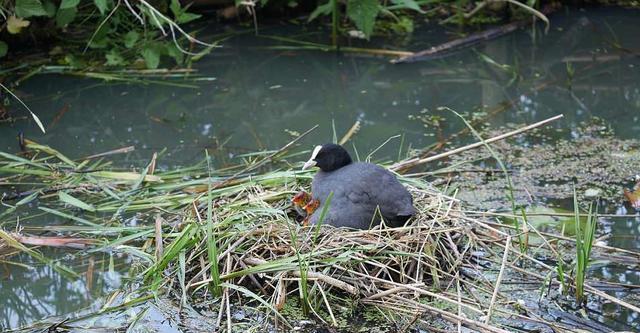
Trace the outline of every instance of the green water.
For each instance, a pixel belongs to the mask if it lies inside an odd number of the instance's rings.
[[[443,59],[394,66],[383,58],[300,51],[275,51],[264,48],[279,43],[248,34],[233,37],[196,65],[198,72],[188,81],[156,78],[160,83],[137,84],[110,82],[50,74],[34,76],[15,90],[47,126],[47,134],[40,133],[24,113],[14,111],[15,122],[0,123],[0,150],[14,152],[18,150],[16,137],[21,131],[28,138],[61,150],[68,156],[77,158],[126,146],[135,146],[135,151],[117,158],[121,166],[139,166],[147,163],[153,153],[165,150],[159,161],[160,168],[171,168],[201,159],[208,148],[220,166],[232,161],[235,155],[260,149],[276,149],[315,124],[321,125],[299,144],[304,148],[332,140],[335,131],[339,139],[357,120],[362,125],[350,148],[363,157],[387,140],[393,138],[373,156],[378,159],[396,159],[411,147],[422,148],[464,128],[461,122],[440,107],[445,106],[474,117],[480,117],[508,103],[509,107],[486,118],[487,126],[496,127],[512,123],[531,123],[562,113],[566,117],[550,126],[558,128],[576,128],[593,117],[602,117],[621,139],[636,139],[640,133],[640,28],[640,11],[624,9],[582,10],[553,15],[551,29],[546,36],[542,28],[523,30]],[[110,254],[100,254],[93,261],[93,283],[87,286],[86,279],[70,282],[47,267],[39,266],[29,270],[0,265],[0,328],[15,328],[51,316],[62,316],[77,309],[95,304],[123,281],[117,272],[109,272]],[[607,244],[630,249],[640,249],[640,217],[604,220],[605,232],[612,234]],[[404,48],[421,49],[453,36],[457,32],[424,26],[417,30]],[[640,273],[613,266],[597,266],[592,273],[614,282],[640,284]],[[293,27],[263,26],[262,34],[288,32],[322,40],[327,36]],[[620,312],[615,321],[606,316],[599,319],[614,327],[625,327],[623,323],[638,325],[637,314]],[[44,253],[55,258],[65,258],[69,263],[88,270],[89,262],[74,262],[73,252],[53,250]],[[631,213],[618,204],[607,207],[609,213]],[[127,258],[115,258],[115,262],[126,266]],[[57,221],[44,219],[36,223],[43,225]],[[434,123],[434,115],[443,118],[439,125]],[[378,39],[380,46],[391,42]]]

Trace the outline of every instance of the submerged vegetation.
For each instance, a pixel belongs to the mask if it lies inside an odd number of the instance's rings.
[[[602,286],[616,287],[588,275],[591,248],[601,259],[638,261],[640,254],[594,243],[596,210],[592,208],[588,224],[576,239],[538,229],[522,216],[515,217],[523,228],[501,223],[490,213],[466,211],[466,204],[456,198],[457,190],[436,188],[418,177],[399,177],[412,193],[419,213],[407,226],[393,229],[381,227],[366,231],[300,225],[289,201],[296,192],[309,186],[311,173],[295,171],[300,154],[293,152],[297,139],[278,150],[244,155],[242,164],[218,169],[208,156],[204,162],[168,172],[155,168],[162,156],[154,154],[146,167],[135,171],[115,167],[106,159],[120,151],[74,160],[56,149],[25,140],[26,154],[0,153],[0,177],[5,210],[0,213],[0,263],[24,269],[11,258],[21,253],[32,257],[37,265],[47,265],[72,280],[88,280],[96,266],[88,266],[85,273],[61,259],[51,259],[41,253],[43,247],[65,247],[83,261],[100,252],[110,255],[109,271],[114,271],[113,256],[126,258],[126,267],[121,269],[128,282],[113,292],[105,303],[59,320],[44,320],[23,329],[52,328],[66,330],[92,327],[95,318],[114,313],[129,313],[117,327],[136,328],[154,304],[170,313],[172,307],[177,313],[193,311],[212,327],[231,332],[234,327],[293,328],[312,319],[316,324],[339,327],[358,313],[367,313],[393,332],[415,327],[453,329],[465,327],[485,332],[505,332],[523,328],[550,331],[597,327],[598,308],[582,306],[584,299],[592,305],[604,300],[632,313],[640,313],[640,307],[602,291]],[[555,274],[560,271],[549,259],[556,257],[559,263],[570,263],[577,252],[575,275]],[[561,283],[564,291],[575,290],[576,302],[555,291]],[[571,308],[582,309],[591,320],[570,316]],[[524,295],[528,291],[543,290],[538,301]],[[576,222],[582,214],[576,204]],[[525,233],[528,249],[522,252]],[[41,227],[35,220],[47,221]]]

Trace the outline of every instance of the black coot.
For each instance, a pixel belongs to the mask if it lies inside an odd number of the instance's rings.
[[[310,218],[310,224],[317,224],[329,194],[333,192],[327,213],[321,223],[341,227],[347,227],[361,229],[367,229],[380,223],[380,214],[387,225],[393,227],[401,226],[416,212],[413,206],[411,194],[401,185],[393,174],[380,166],[370,163],[354,162],[344,148],[335,144],[326,144],[315,147],[310,159],[303,165],[303,170],[316,165],[320,170],[314,177],[312,184],[312,197],[320,201],[320,205]]]

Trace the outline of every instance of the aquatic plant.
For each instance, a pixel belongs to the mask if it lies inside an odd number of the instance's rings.
[[[576,255],[574,271],[575,273],[575,292],[576,302],[580,304],[585,301],[585,297],[584,292],[586,275],[589,267],[591,252],[593,245],[597,222],[597,205],[592,202],[589,205],[588,213],[584,227],[581,225],[580,210],[578,203],[577,195],[574,187],[574,202],[576,249]]]

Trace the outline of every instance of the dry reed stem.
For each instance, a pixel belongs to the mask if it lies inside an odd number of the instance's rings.
[[[501,281],[503,277],[505,266],[508,260],[508,256],[510,248],[511,242],[511,237],[507,237],[507,239],[500,269],[497,279],[495,283],[495,288],[491,298],[486,318],[484,322],[487,324],[490,322],[493,310],[498,293]]]
[[[159,260],[162,256],[164,251],[163,250],[163,244],[162,229],[163,219],[160,215],[156,215],[155,220],[155,242],[156,246],[155,251],[156,258]]]
[[[513,136],[517,135],[559,119],[564,116],[561,114],[536,123],[525,126],[519,129],[514,130],[497,136],[486,140],[461,147],[436,155],[424,158],[415,158],[396,163],[390,167],[390,169],[399,172],[413,167],[460,153],[464,151],[480,147],[486,144],[492,143]]]

